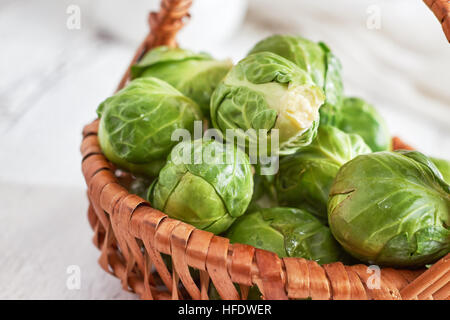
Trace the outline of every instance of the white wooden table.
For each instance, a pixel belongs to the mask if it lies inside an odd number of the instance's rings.
[[[113,91],[136,46],[132,41],[123,41],[86,22],[80,30],[66,29],[66,6],[80,1],[49,1],[1,0],[0,6],[0,198],[2,202],[0,217],[0,298],[43,299],[134,299],[134,295],[123,291],[119,281],[102,271],[97,264],[99,253],[91,243],[92,234],[86,218],[87,205],[84,182],[81,175],[79,149],[82,126],[94,118],[96,106]],[[285,32],[299,33],[313,39],[326,41],[342,60],[347,94],[363,96],[375,104],[387,119],[392,132],[426,153],[450,159],[450,48],[433,16],[420,1],[340,1],[340,7],[332,7],[333,1],[288,1],[252,0],[245,24],[226,41],[218,43],[196,43],[192,49],[209,51],[220,58],[230,56],[237,62],[258,39],[270,34]],[[81,272],[80,290],[72,290],[67,287],[67,267],[77,265]],[[381,29],[367,29],[368,8],[374,4],[381,10]],[[180,44],[188,46],[184,38]]]

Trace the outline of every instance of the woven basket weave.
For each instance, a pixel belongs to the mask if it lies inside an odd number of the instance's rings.
[[[228,239],[197,229],[190,225],[174,219],[155,209],[145,200],[128,192],[122,185],[114,167],[103,155],[97,139],[98,119],[83,128],[82,157],[82,169],[88,188],[89,207],[88,218],[94,232],[94,243],[101,251],[99,262],[104,270],[120,278],[124,289],[135,292],[143,299],[208,299],[208,290],[211,280],[222,299],[246,299],[250,286],[257,285],[265,299],[297,299],[301,298],[326,299],[450,299],[450,253],[427,270],[400,270],[385,268],[381,270],[380,288],[373,289],[367,282],[370,276],[365,265],[345,266],[339,262],[320,266],[316,262],[298,258],[280,258],[274,253],[241,244],[230,244]],[[192,0],[163,0],[160,11],[149,16],[151,31],[138,49],[131,63],[135,64],[150,48],[161,45],[176,46],[175,35],[182,27]],[[445,32],[450,42],[450,5],[447,1],[430,0],[426,2],[442,23]],[[410,147],[395,137],[393,143],[395,149]],[[162,254],[171,255],[173,265],[168,269]],[[129,68],[117,89],[123,88],[129,79]],[[194,280],[189,268],[198,270],[199,277]],[[233,284],[239,284],[239,292]]]

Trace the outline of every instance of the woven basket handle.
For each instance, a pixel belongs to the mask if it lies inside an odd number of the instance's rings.
[[[177,46],[175,38],[178,31],[182,28],[185,23],[186,18],[190,18],[188,11],[192,3],[192,0],[161,0],[160,11],[149,13],[148,21],[150,28],[150,32],[138,48],[126,72],[122,78],[117,88],[117,91],[123,88],[130,79],[131,67],[142,58],[142,56],[152,48],[157,46],[166,45],[171,47],[175,47]]]
[[[441,24],[448,41],[450,42],[450,1],[448,0],[423,0],[426,4],[432,11]]]

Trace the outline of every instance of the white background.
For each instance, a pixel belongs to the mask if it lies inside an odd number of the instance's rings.
[[[114,90],[139,41],[146,31],[146,11],[158,6],[158,1],[92,0],[79,1],[51,0],[0,0],[0,201],[0,298],[87,299],[135,298],[122,290],[119,281],[103,272],[97,264],[99,253],[91,243],[92,233],[86,219],[87,205],[84,182],[81,174],[79,149],[82,126],[94,119],[96,106]],[[377,106],[387,120],[393,134],[398,135],[425,153],[450,159],[450,48],[436,19],[420,0],[346,0],[286,1],[252,0],[248,2],[241,0],[194,0],[191,23],[180,35],[180,44],[191,49],[208,51],[219,58],[231,57],[236,62],[261,38],[274,33],[296,33],[312,39],[325,41],[342,61],[346,94],[363,96]],[[71,3],[81,7],[81,30],[69,30],[66,26],[68,15],[65,10]],[[71,264],[81,267],[81,290],[68,290],[66,270]],[[380,29],[369,29],[366,22],[375,13],[380,13]]]

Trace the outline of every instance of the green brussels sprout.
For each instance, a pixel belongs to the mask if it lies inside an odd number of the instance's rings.
[[[299,152],[293,155],[287,156],[280,160],[280,168],[276,178],[276,186],[277,196],[280,204],[290,206],[306,209],[325,221],[327,220],[327,204],[329,192],[334,179],[340,167],[347,162],[359,155],[372,152],[360,136],[355,134],[347,134],[337,128],[330,126],[320,126],[318,130],[317,136],[310,145],[304,148]]]
[[[205,116],[209,116],[210,97],[219,82],[221,81],[232,66],[232,62],[229,60],[219,61],[215,60],[209,55],[205,53],[195,53],[191,51],[179,48],[170,48],[165,46],[161,46],[149,51],[140,62],[132,66],[131,72],[133,78],[150,76],[158,78],[167,82],[173,86],[185,95],[195,101],[200,107]]]
[[[418,267],[435,261],[450,251],[450,188],[428,157],[416,151],[402,151],[394,152],[384,151],[356,157],[341,167],[331,188],[328,206],[329,223],[332,233],[341,245],[353,256],[366,262],[385,266],[404,267]]]
[[[338,127],[345,132],[359,134],[374,152],[381,151],[387,151],[392,149],[391,142],[391,137],[387,126],[383,118],[373,106],[362,99],[353,97],[351,98],[345,98],[338,121]]]
[[[310,74],[315,84],[322,88],[326,97],[325,103],[320,109],[320,124],[335,124],[338,112],[343,100],[343,84],[341,76],[341,71],[342,67],[340,62],[323,42],[316,43],[299,36],[285,35],[273,35],[263,40],[256,44],[249,54],[260,52],[271,52],[279,55],[289,60]]]
[[[322,105],[324,97],[321,89],[315,85],[308,74],[286,59],[270,52],[254,53],[240,61],[227,75],[214,92],[211,99],[211,117],[213,126],[224,134],[227,141],[233,142],[234,137],[226,134],[229,128],[238,139],[238,143],[245,139],[245,145],[248,149],[249,144],[258,145],[260,141],[266,139],[268,145],[267,149],[272,155],[271,135],[272,129],[278,129],[279,139],[279,144],[274,153],[283,155],[294,153],[300,148],[310,143],[316,134],[319,121],[319,114],[318,109]]]
[[[239,149],[230,145],[226,145],[210,140],[197,140],[179,143],[172,151],[165,166],[161,170],[158,178],[150,188],[148,197],[153,206],[169,215],[170,217],[184,221],[198,228],[218,234],[226,230],[234,221],[246,211],[253,193],[253,183],[251,167],[247,155]]]
[[[442,159],[431,157],[430,158],[430,159],[440,172],[441,173],[444,180],[445,181],[450,184],[450,161]]]
[[[324,226],[320,221],[303,209],[278,207],[263,209],[245,215],[236,220],[226,235],[232,243],[241,243],[251,245],[257,248],[271,251],[275,253],[280,257],[300,257],[311,260],[314,260],[321,264],[339,261],[342,257],[343,253],[339,245],[334,239],[328,227]]]
[[[144,78],[134,80],[126,87],[102,103],[97,110],[100,121],[98,135],[100,145],[105,155],[111,162],[133,173],[149,176],[155,176],[164,164],[167,156],[172,148],[178,142],[170,140],[172,133],[177,129],[188,129],[192,134],[194,127],[194,121],[202,118],[201,111],[195,102],[183,95],[177,90],[165,82],[156,78]]]

